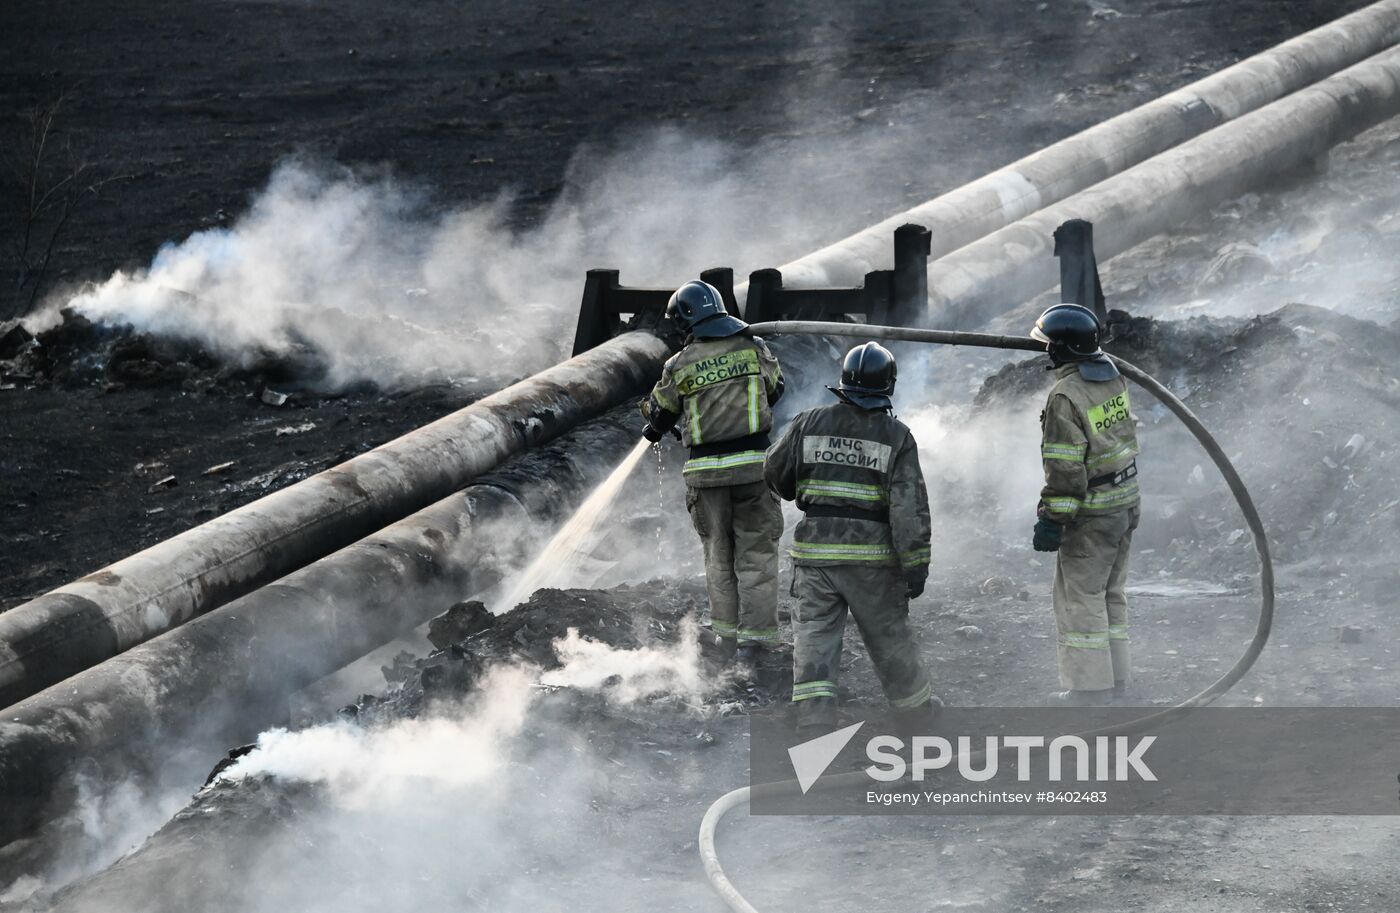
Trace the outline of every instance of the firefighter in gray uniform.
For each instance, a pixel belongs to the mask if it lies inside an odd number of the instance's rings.
[[[763,462],[773,421],[772,408],[785,388],[779,364],[763,341],[749,334],[746,323],[728,314],[718,289],[695,280],[679,288],[669,301],[668,313],[688,330],[685,347],[664,365],[660,379],[641,408],[648,423],[643,434],[655,443],[674,428],[691,453],[684,467],[687,507],[703,546],[712,628],[725,655],[737,657],[742,667],[752,668],[761,649],[777,644],[778,541],[784,528],[781,505],[763,483]]]
[[[794,696],[798,730],[808,737],[835,724],[838,675],[846,613],[849,609],[867,647],[889,703],[903,722],[914,724],[930,719],[938,702],[920,660],[918,644],[907,622],[909,600],[922,593],[928,573],[931,529],[928,499],[913,435],[891,412],[897,366],[892,353],[872,341],[852,349],[845,357],[839,387],[829,387],[840,401],[799,414],[768,452],[764,477],[781,498],[795,500],[806,516],[797,527],[791,553],[794,563]]]
[[[1043,312],[1031,334],[1046,345],[1057,376],[1042,417],[1042,456],[1045,477],[1033,539],[1036,551],[1058,551],[1052,598],[1056,622],[1060,684],[1065,690],[1055,697],[1069,703],[1103,703],[1112,692],[1123,693],[1129,678],[1129,647],[1125,588],[1131,539],[1140,517],[1136,459],[1139,446],[1126,382],[1099,346],[1099,323],[1093,312],[1077,304],[1060,304]]]

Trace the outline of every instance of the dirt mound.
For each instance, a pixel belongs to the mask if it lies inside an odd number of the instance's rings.
[[[685,615],[702,616],[705,605],[704,590],[657,582],[640,588],[622,587],[614,594],[591,590],[540,590],[515,611],[498,617],[483,616],[485,626],[422,658],[401,652],[383,671],[388,688],[383,695],[366,695],[341,711],[343,716],[369,722],[419,714],[434,700],[460,698],[470,691],[485,668],[496,663],[524,662],[547,670],[560,665],[552,646],[572,629],[589,638],[606,641],[619,648],[634,648],[646,642],[674,637]]]

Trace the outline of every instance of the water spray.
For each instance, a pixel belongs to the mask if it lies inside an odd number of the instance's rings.
[[[539,589],[560,584],[566,570],[575,566],[598,525],[642,458],[651,448],[651,443],[642,437],[608,477],[599,485],[556,533],[542,551],[501,595],[492,609],[494,615],[509,612]]]
[[[1128,735],[1173,721],[1197,708],[1207,706],[1229,691],[1252,668],[1270,636],[1274,611],[1274,573],[1265,529],[1245,485],[1221,447],[1191,410],[1163,384],[1132,364],[1110,355],[1118,370],[1165,405],[1191,432],[1222,474],[1250,529],[1258,556],[1261,597],[1255,634],[1243,654],[1231,668],[1205,689],[1173,707],[1120,724],[1078,734],[1082,737]],[[1030,338],[977,333],[812,321],[776,321],[751,325],[750,330],[757,335],[811,335],[861,337],[933,344],[1044,352],[1044,345]],[[752,792],[749,786],[726,793],[711,805],[701,821],[698,840],[700,858],[710,884],[734,913],[758,913],[725,875],[718,858],[715,841],[716,828],[727,813],[749,802]],[[812,789],[829,789],[845,785],[864,775],[856,773],[821,778]],[[795,780],[762,785],[763,794],[784,794],[800,789]]]

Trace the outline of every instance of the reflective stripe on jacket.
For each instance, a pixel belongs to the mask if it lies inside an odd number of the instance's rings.
[[[791,554],[795,564],[813,566],[847,564],[900,567],[910,570],[928,567],[931,535],[929,504],[915,443],[909,429],[886,411],[870,411],[842,402],[802,412],[769,450],[764,475],[770,487],[783,499],[794,500],[804,512],[811,511],[796,528]]]
[[[1131,466],[1140,451],[1126,381],[1120,376],[1104,381],[1086,381],[1075,364],[1058,367],[1056,383],[1049,394],[1042,420],[1041,452],[1046,482],[1041,494],[1041,511],[1051,519],[1065,524],[1081,514],[1103,515],[1136,507],[1141,502],[1136,477],[1115,485],[1106,481],[1089,488],[1089,481],[1114,474]]]

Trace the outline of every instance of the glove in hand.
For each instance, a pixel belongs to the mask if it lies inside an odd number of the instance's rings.
[[[1036,551],[1047,552],[1056,552],[1060,547],[1064,528],[1061,524],[1042,516],[1036,522],[1033,535],[1033,546]]]

